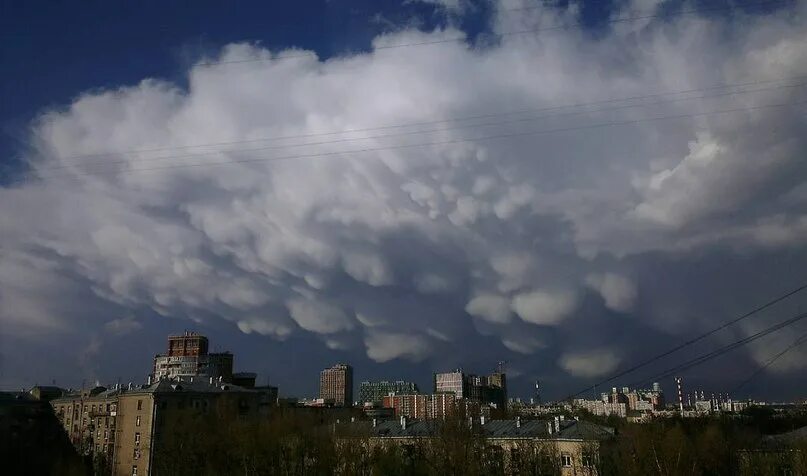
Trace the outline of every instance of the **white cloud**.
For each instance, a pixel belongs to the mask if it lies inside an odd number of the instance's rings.
[[[128,318],[115,319],[104,324],[104,330],[109,333],[116,336],[122,336],[141,329],[143,327],[141,323],[136,320],[132,317],[126,317]]]
[[[513,334],[513,335],[503,338],[501,343],[508,349],[521,354],[531,354],[538,350],[546,348],[547,344],[544,340],[523,334]]]
[[[423,360],[431,353],[432,347],[428,339],[422,336],[409,334],[381,331],[372,331],[367,334],[364,340],[368,357],[377,362],[385,362],[399,358],[416,362]]]
[[[465,310],[471,315],[490,322],[495,323],[505,324],[510,321],[511,317],[510,302],[508,298],[499,295],[491,294],[482,294],[474,297],[466,305]]]
[[[586,351],[563,353],[558,362],[561,368],[573,376],[586,378],[602,376],[614,371],[620,363],[621,359],[614,351],[606,349],[597,349]]]
[[[534,324],[552,326],[560,324],[565,319],[575,310],[577,303],[577,297],[574,292],[563,290],[553,291],[537,290],[516,295],[513,299],[511,305],[513,310],[526,322]]]
[[[353,324],[346,314],[339,307],[321,302],[295,298],[288,301],[287,305],[291,318],[303,329],[317,333],[328,334],[351,329]]]
[[[606,306],[611,309],[618,312],[627,312],[631,311],[636,301],[638,292],[636,286],[633,281],[626,277],[615,273],[605,273],[603,274],[590,274],[586,279],[586,284],[599,293],[605,302]]]

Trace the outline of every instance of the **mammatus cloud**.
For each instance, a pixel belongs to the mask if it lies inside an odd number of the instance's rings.
[[[474,297],[466,306],[465,309],[470,315],[495,323],[506,323],[511,319],[510,300],[502,296],[490,294],[485,294]]]
[[[571,375],[588,378],[602,376],[614,371],[617,367],[621,360],[613,351],[606,349],[591,350],[578,352],[566,353],[561,356],[559,360],[559,365],[567,372]]]
[[[537,290],[516,295],[513,300],[512,305],[513,310],[525,321],[534,324],[551,326],[559,324],[574,310],[577,298],[573,292],[564,290],[558,291],[551,291]]]
[[[633,308],[637,295],[637,290],[636,285],[629,279],[616,273],[606,273],[604,274],[591,274],[586,278],[586,282],[589,286],[600,294],[608,308],[619,312],[628,312]]]
[[[87,92],[62,109],[46,110],[31,127],[27,156],[33,177],[0,190],[0,318],[5,336],[43,336],[78,331],[74,323],[123,332],[146,322],[123,317],[145,312],[195,323],[226,323],[243,331],[285,339],[297,334],[314,335],[328,348],[360,353],[377,362],[433,358],[448,345],[459,362],[487,348],[485,356],[524,355],[523,371],[541,373],[563,370],[581,378],[603,374],[620,362],[610,351],[579,353],[572,339],[551,339],[550,331],[591,342],[648,330],[670,334],[669,314],[687,320],[687,331],[710,325],[686,291],[675,302],[665,299],[671,290],[715,285],[699,278],[699,263],[678,282],[657,267],[704,258],[797,256],[802,265],[807,217],[806,116],[794,105],[805,99],[804,90],[789,79],[807,71],[807,31],[791,19],[805,12],[800,3],[763,15],[736,13],[726,19],[684,15],[640,23],[622,22],[596,36],[580,28],[532,35],[504,35],[494,44],[441,43],[437,46],[383,49],[320,61],[312,55],[281,59],[256,45],[236,44],[225,46],[216,59],[261,61],[189,68],[187,89],[156,79],[104,91]],[[490,21],[492,32],[522,31],[578,21],[575,5],[496,15]],[[427,42],[462,35],[450,28],[432,33],[405,29],[376,38],[374,46]],[[606,330],[599,327],[606,309],[630,314],[646,304],[645,330],[611,322]],[[655,8],[657,1],[626,4],[626,10]],[[727,291],[710,297],[715,302],[737,304]],[[650,99],[602,102],[631,96]],[[721,89],[716,84],[754,84]]]
[[[400,333],[377,331],[370,331],[364,340],[368,357],[378,362],[386,362],[397,358],[401,358],[412,361],[421,361],[429,355],[432,347],[428,339],[422,336]]]

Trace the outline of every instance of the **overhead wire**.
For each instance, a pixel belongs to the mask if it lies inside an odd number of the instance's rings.
[[[791,351],[807,342],[807,333],[804,333],[796,339],[784,349],[772,357],[750,375],[731,390],[730,394],[733,395],[756,378],[759,375],[774,364],[779,359]]]
[[[547,118],[591,114],[627,109],[655,106],[695,100],[716,98],[783,89],[807,86],[806,83],[784,84],[754,89],[750,89],[687,97],[645,103],[627,104],[596,109],[550,113],[537,116],[486,122],[475,124],[453,125],[452,126],[358,137],[350,137],[314,142],[307,142],[295,144],[278,144],[249,148],[231,149],[191,152],[179,155],[164,155],[155,157],[139,158],[133,160],[123,159],[110,161],[86,162],[70,162],[60,165],[41,167],[37,167],[37,171],[61,170],[79,166],[107,166],[121,164],[151,162],[182,158],[194,158],[221,155],[219,154],[254,152],[268,150],[275,150],[326,145],[341,143],[425,134],[432,134],[442,132],[474,128],[489,127],[536,121]],[[254,143],[258,140],[249,140],[244,143]],[[501,115],[513,115],[510,113],[505,113]],[[115,157],[111,153],[109,157]]]
[[[714,359],[754,341],[797,323],[807,317],[807,313],[800,313],[786,320],[776,324],[756,333],[710,352],[700,355],[681,364],[667,369],[662,372],[635,382],[630,385],[632,387],[674,375]]]
[[[774,79],[760,80],[695,88],[668,92],[563,105],[505,111],[501,112],[462,116],[446,119],[365,128],[349,129],[338,131],[269,137],[202,144],[144,149],[135,149],[113,152],[57,157],[56,161],[62,162],[69,161],[65,165],[39,168],[39,170],[67,168],[72,165],[87,165],[86,162],[73,162],[74,159],[100,158],[176,150],[244,144],[292,139],[376,131],[428,125],[433,125],[531,113],[548,112],[625,102],[659,98],[699,92],[802,80],[807,78],[807,74]],[[379,136],[351,137],[319,142],[312,142],[246,149],[220,150],[192,152],[181,155],[171,155],[136,159],[141,162],[173,158],[183,158],[218,154],[224,152],[256,151],[276,148],[280,149],[352,141],[426,133],[499,124],[499,122],[486,123],[435,129],[423,129]],[[802,87],[807,83],[795,83],[748,90],[731,91],[715,94],[672,99],[647,103],[625,104],[609,108],[593,109],[546,114],[532,118],[517,119],[503,122],[522,122],[549,117],[583,114],[630,108],[652,106],[691,100],[730,96],[779,89]],[[117,162],[96,162],[103,165]]]
[[[155,167],[141,168],[130,168],[125,170],[105,171],[100,171],[85,173],[75,173],[60,175],[42,175],[35,177],[26,177],[9,183],[18,183],[29,181],[33,178],[42,179],[76,178],[86,176],[120,175],[133,173],[195,167],[219,166],[263,162],[294,160],[360,154],[381,151],[401,150],[422,147],[442,145],[470,143],[565,132],[635,124],[663,120],[703,117],[725,114],[738,113],[746,113],[759,110],[783,107],[793,107],[806,104],[807,100],[793,102],[759,105],[704,112],[673,115],[600,123],[581,126],[550,129],[544,129],[498,134],[468,138],[441,140],[422,143],[406,144],[391,146],[371,147],[360,149],[274,157],[256,157],[215,162],[206,162],[186,164],[178,164]]]
[[[665,351],[648,358],[626,369],[621,370],[567,397],[568,400],[593,390],[618,378],[623,377],[675,353],[707,338],[731,326],[749,318],[807,289],[807,282],[756,307],[745,313],[718,326],[700,334]]]

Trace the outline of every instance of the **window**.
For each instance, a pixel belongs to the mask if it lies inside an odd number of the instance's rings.
[[[105,417],[105,422],[104,426],[107,427],[109,426],[109,417]]]
[[[94,413],[96,410],[96,406],[94,403],[91,408],[91,411]]]
[[[132,476],[138,476],[138,469],[137,465],[133,465],[132,468]]]
[[[135,448],[133,451],[133,459],[137,460],[138,459],[139,459],[141,454],[139,448]]]
[[[137,403],[137,410],[140,411],[142,410],[142,400],[138,400]]]
[[[140,443],[140,434],[141,433],[137,432],[135,434],[135,445],[139,445]]]
[[[561,465],[564,467],[571,467],[572,465],[571,455],[567,453],[563,453],[561,456]]]
[[[136,416],[136,420],[135,425],[139,427],[141,424],[141,418],[138,414],[138,416]]]
[[[100,446],[101,445],[97,444],[95,446],[95,452],[98,453],[100,452]]]
[[[104,440],[108,440],[108,430],[105,430],[104,433]]]
[[[587,451],[582,453],[582,465],[585,467],[593,467],[596,465],[596,461],[597,459],[596,454]]]

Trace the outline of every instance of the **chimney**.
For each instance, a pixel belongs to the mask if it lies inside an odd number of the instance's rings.
[[[552,433],[553,435],[553,425],[552,421],[548,421],[547,424],[547,433],[551,435]]]
[[[516,428],[520,428],[521,426],[521,419],[519,415],[517,418],[516,416]]]
[[[132,382],[129,382],[128,385],[128,390],[132,390]]]
[[[152,375],[149,375],[147,379],[147,385],[150,386],[152,385]]]
[[[560,430],[560,417],[556,416],[554,418],[554,431],[557,432]]]
[[[400,418],[400,422],[402,430],[405,430],[407,426],[407,417],[404,415],[403,414]]]

